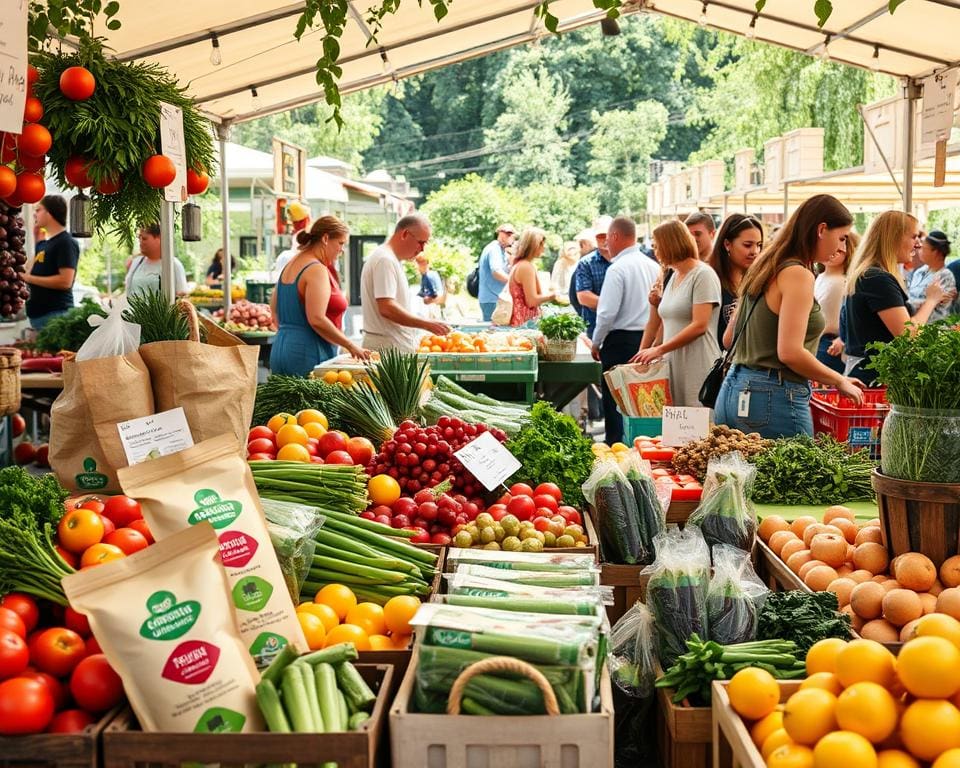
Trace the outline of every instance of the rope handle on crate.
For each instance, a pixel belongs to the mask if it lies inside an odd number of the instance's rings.
[[[551,716],[559,715],[560,711],[555,694],[549,682],[543,674],[532,665],[524,661],[510,657],[498,656],[481,660],[470,665],[460,672],[450,690],[447,706],[447,713],[453,715],[461,714],[461,702],[466,686],[473,677],[480,674],[502,672],[526,676],[539,687],[544,699],[546,713]]]
[[[189,300],[181,299],[176,302],[178,310],[185,316],[189,329],[189,341],[200,342],[199,318],[196,308]]]

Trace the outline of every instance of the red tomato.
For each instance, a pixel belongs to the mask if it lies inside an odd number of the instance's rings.
[[[132,521],[142,518],[142,511],[139,502],[127,496],[121,495],[117,495],[111,497],[106,500],[103,512],[104,516],[109,517],[117,528],[128,527]]]
[[[351,456],[347,451],[340,450],[336,450],[327,454],[324,458],[325,463],[330,464],[351,465],[355,464]]]
[[[102,650],[98,642],[95,637],[92,635],[86,639],[85,646],[85,651],[87,656],[97,654],[101,654]]]
[[[0,679],[6,679],[19,675],[26,669],[30,659],[30,653],[24,637],[10,629],[0,627]]]
[[[87,100],[94,92],[96,87],[96,81],[92,73],[82,66],[73,66],[64,70],[60,77],[59,86],[62,93],[69,99],[75,101]]]
[[[31,660],[39,670],[60,677],[69,674],[86,654],[86,650],[83,638],[72,630],[62,627],[57,627],[45,630],[39,634],[33,647],[34,653]]]
[[[100,515],[104,528],[104,538],[108,535],[112,533],[116,530],[115,524],[107,517]]]
[[[106,176],[99,183],[95,185],[95,189],[98,193],[106,195],[114,194],[120,190],[121,186],[121,182],[119,176]]]
[[[0,607],[0,630],[5,629],[11,631],[25,639],[27,635],[26,627],[23,621],[19,615],[11,609],[6,607]]]
[[[389,508],[392,515],[402,514],[411,517],[415,516],[419,509],[423,512],[429,512],[430,507],[426,506],[433,502],[426,502],[419,506],[414,499],[409,497],[399,497]],[[423,514],[426,519],[434,519],[436,515]]]
[[[104,544],[114,545],[123,551],[127,556],[146,548],[149,544],[145,537],[139,532],[131,528],[119,528],[104,539]]]
[[[54,714],[54,700],[44,684],[31,679],[17,677],[0,683],[0,735],[16,735],[42,732],[49,724]]]
[[[82,188],[93,186],[93,182],[88,173],[87,168],[90,162],[89,158],[82,156],[72,156],[66,162],[64,168],[64,174],[67,181],[71,186]]]
[[[265,438],[258,438],[251,441],[247,444],[247,449],[249,454],[264,453],[276,453],[277,449],[276,444],[273,440]]]
[[[141,518],[133,521],[129,523],[128,527],[141,533],[149,544],[153,544],[154,540],[153,536],[146,521]]]
[[[24,115],[24,120],[27,122],[37,122],[42,118],[44,111],[42,104],[39,99],[32,97],[28,97],[25,102]]]
[[[65,610],[64,622],[67,628],[75,632],[82,637],[86,638],[90,636],[91,632],[87,617],[68,606]]]
[[[88,498],[81,503],[77,508],[91,510],[99,514],[103,514],[106,505],[100,500],[95,498]]]
[[[452,541],[451,537],[445,533],[439,532],[433,534],[430,538],[430,543],[440,545],[450,545]]]
[[[66,685],[50,674],[44,672],[32,671],[28,666],[28,671],[24,672],[20,677],[30,678],[39,682],[46,686],[54,700],[56,710],[63,708],[68,702],[68,698],[69,694]]]
[[[276,460],[276,455],[273,453],[256,453],[248,456],[247,459],[249,461],[271,461]]]
[[[506,506],[512,498],[511,494],[508,492],[500,496],[496,501],[496,503]]]
[[[78,705],[89,712],[97,713],[104,712],[119,704],[123,697],[123,687],[121,679],[109,664],[103,654],[96,654],[83,659],[77,666],[70,678],[70,691]]]
[[[369,464],[376,450],[370,440],[362,437],[352,437],[348,440],[347,447],[347,451],[353,460],[354,464],[361,466],[365,466]]]
[[[558,503],[562,501],[562,492],[558,486],[553,483],[545,482],[538,485],[534,491],[534,497],[542,494],[546,494],[554,497]]]
[[[545,507],[537,507],[533,515],[534,520],[542,518],[546,518],[549,520],[555,513],[555,511]]]
[[[527,495],[518,495],[513,497],[507,505],[508,513],[514,515],[521,521],[528,520],[532,518],[536,509],[536,505],[531,496]]]
[[[30,87],[37,82],[39,78],[39,70],[32,65],[28,65],[27,70],[27,82]]]
[[[75,554],[68,551],[63,548],[58,544],[54,546],[54,548],[59,556],[66,564],[75,569],[79,566],[79,558]]]
[[[89,713],[80,709],[71,709],[58,712],[53,718],[46,730],[47,733],[59,733],[63,734],[80,733],[87,727],[94,724],[97,720]]]
[[[48,129],[44,126],[38,123],[29,123],[23,127],[18,140],[18,146],[21,152],[33,157],[41,157],[52,147],[52,137]]]
[[[275,440],[275,435],[267,426],[258,426],[251,429],[248,434],[248,442],[258,439],[264,438],[273,441]]]
[[[314,438],[308,438],[306,448],[311,457],[315,457],[319,458],[319,441]]]
[[[164,188],[171,184],[174,180],[176,176],[176,168],[172,160],[168,157],[162,154],[157,154],[148,158],[144,164],[142,170],[142,176],[148,185],[155,188]]]
[[[510,486],[509,492],[513,497],[523,495],[531,498],[534,494],[533,489],[528,484],[522,483],[516,483]]]
[[[335,451],[342,451],[346,453],[348,445],[348,439],[341,433],[337,431],[328,431],[319,438],[318,448],[320,457],[326,459],[328,454]]]
[[[535,494],[533,498],[534,502],[538,508],[546,508],[551,510],[554,512],[558,511],[559,507],[557,499],[551,494]]]
[[[551,522],[549,518],[544,516],[537,516],[534,521],[534,528],[538,531],[546,531],[551,527]]]
[[[206,191],[209,183],[209,176],[203,171],[199,171],[192,168],[187,169],[187,188],[188,194],[192,195],[201,194]]]
[[[104,526],[100,515],[92,509],[83,507],[69,512],[62,517],[58,525],[57,536],[59,544],[69,551],[78,554],[99,543],[104,535]],[[98,502],[84,502],[88,503],[100,503]]]
[[[33,598],[21,593],[11,592],[0,598],[0,605],[13,611],[19,615],[26,628],[27,632],[32,631],[39,621],[39,610],[36,603]]]
[[[582,524],[582,519],[578,510],[572,506],[560,506],[559,511],[561,515],[568,523],[575,524]]]

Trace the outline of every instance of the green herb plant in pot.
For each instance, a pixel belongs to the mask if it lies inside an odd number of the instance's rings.
[[[544,360],[559,361],[572,361],[576,354],[577,337],[586,330],[586,324],[580,316],[569,312],[557,312],[546,316],[539,320],[538,327],[544,338],[539,350],[540,355]]]

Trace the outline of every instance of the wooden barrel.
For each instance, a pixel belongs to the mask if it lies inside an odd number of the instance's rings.
[[[909,552],[919,552],[930,558],[938,568],[944,560],[960,553],[960,484],[915,482],[891,478],[874,469],[871,483],[877,495],[884,543],[892,557]]]
[[[0,416],[5,416],[19,411],[21,399],[20,376],[21,353],[18,349],[3,347],[0,350]]]

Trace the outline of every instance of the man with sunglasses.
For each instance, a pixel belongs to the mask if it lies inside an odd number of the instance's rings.
[[[411,214],[400,219],[388,241],[374,250],[364,264],[361,273],[361,303],[363,323],[363,348],[373,350],[394,348],[413,353],[417,347],[418,329],[437,335],[445,335],[451,328],[443,323],[419,317],[410,311],[410,288],[401,262],[414,259],[422,252],[431,235],[430,223],[422,214]]]

